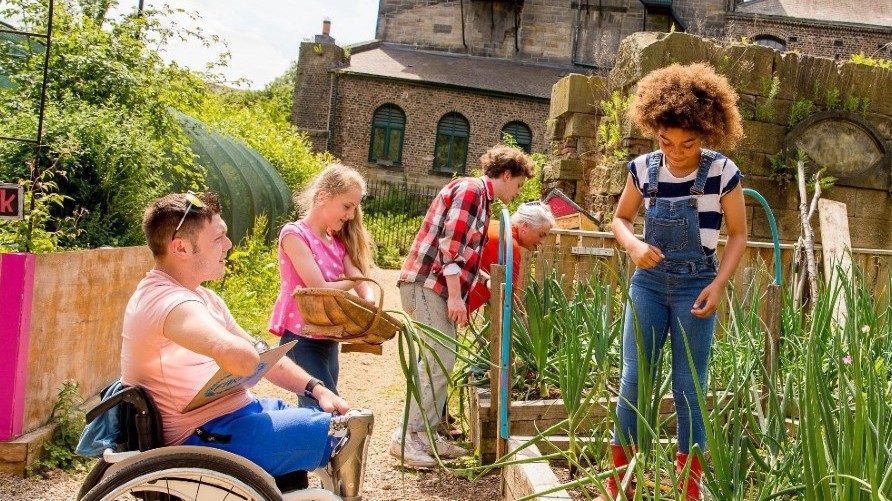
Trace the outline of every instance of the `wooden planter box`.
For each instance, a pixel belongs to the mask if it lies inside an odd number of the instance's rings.
[[[491,406],[489,388],[470,388],[470,403],[466,410],[466,416],[469,424],[470,438],[475,449],[479,451],[483,462],[489,464],[496,460],[496,439],[498,435],[498,418]],[[509,431],[512,437],[526,437],[533,436],[567,418],[565,407],[560,399],[548,400],[512,401],[509,416]],[[615,405],[614,401],[607,402],[602,399],[593,405],[590,412],[591,421],[587,424],[583,422],[582,433],[586,433],[594,426],[607,431],[614,425],[607,410]],[[668,396],[662,399],[659,411],[659,419],[663,421],[670,418],[675,411],[673,399]],[[566,448],[566,441],[558,437],[549,442],[556,448]],[[714,407],[714,396],[711,392],[707,397],[707,411]],[[675,429],[675,424],[673,419],[665,428],[672,433]],[[723,398],[731,398],[729,394]]]

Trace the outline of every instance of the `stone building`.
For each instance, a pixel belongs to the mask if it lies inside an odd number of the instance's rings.
[[[544,139],[552,86],[568,73],[605,74],[613,67],[621,40],[639,31],[663,32],[684,31],[718,39],[747,40],[776,48],[823,56],[847,58],[853,53],[888,58],[892,32],[892,13],[887,0],[471,0],[380,0],[375,41],[344,48],[338,46],[324,23],[322,35],[301,44],[292,123],[308,133],[317,151],[328,150],[347,163],[363,169],[370,179],[437,186],[455,174],[468,173],[476,167],[478,156],[508,132],[530,152],[552,153],[555,148]]]

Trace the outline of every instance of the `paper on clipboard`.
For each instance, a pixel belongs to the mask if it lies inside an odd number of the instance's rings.
[[[292,348],[297,341],[296,340],[260,353],[260,361],[252,374],[248,376],[236,376],[222,369],[218,370],[207,382],[181,412],[185,413],[198,408],[224,396],[239,390],[249,388],[255,385],[274,364]]]

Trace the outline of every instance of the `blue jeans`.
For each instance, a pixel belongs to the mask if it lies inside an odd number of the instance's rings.
[[[336,394],[339,370],[339,361],[338,356],[339,342],[323,339],[314,339],[296,335],[286,329],[280,341],[280,346],[294,340],[298,341],[287,353],[288,357],[313,377],[320,379],[327,388]],[[314,399],[307,397],[301,393],[297,393],[297,399],[300,407],[318,408],[318,404]]]
[[[623,338],[623,365],[617,411],[617,423],[614,433],[614,444],[637,444],[637,418],[639,371],[639,353],[646,358],[644,367],[651,367],[651,382],[655,378],[661,353],[668,336],[671,340],[672,368],[672,388],[677,414],[679,451],[687,454],[694,443],[702,450],[706,449],[704,424],[688,356],[688,350],[702,392],[706,392],[708,363],[715,327],[715,314],[705,319],[693,316],[690,312],[698,295],[716,276],[712,268],[692,271],[688,273],[674,273],[652,269],[636,270],[632,278],[629,303],[626,307]],[[635,328],[636,314],[642,340],[641,347],[637,343]]]

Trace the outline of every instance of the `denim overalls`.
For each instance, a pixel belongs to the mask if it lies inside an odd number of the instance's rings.
[[[691,315],[696,297],[716,278],[717,260],[715,255],[706,256],[701,245],[698,206],[698,199],[704,192],[710,166],[717,154],[704,148],[690,197],[672,201],[657,197],[658,177],[663,155],[658,150],[648,156],[648,196],[650,201],[645,220],[645,242],[660,249],[666,258],[650,269],[637,269],[632,277],[629,302],[626,307],[623,338],[623,362],[614,444],[637,444],[637,413],[639,366],[639,354],[646,358],[644,367],[649,369],[654,378],[660,354],[669,334],[671,338],[672,360],[672,388],[677,411],[679,452],[688,453],[691,445],[696,444],[704,451],[706,446],[704,426],[688,355],[689,350],[700,387],[706,391],[707,367],[715,327],[715,313],[705,320]],[[642,340],[636,342],[636,315]]]

